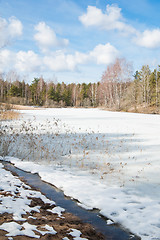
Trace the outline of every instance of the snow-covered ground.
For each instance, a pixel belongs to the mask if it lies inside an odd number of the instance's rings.
[[[99,208],[102,214],[114,221],[120,223],[134,233],[140,236],[143,240],[160,239],[160,182],[159,178],[160,172],[160,115],[150,115],[127,113],[109,112],[97,109],[47,109],[45,110],[32,110],[20,111],[24,114],[22,120],[11,122],[3,122],[1,126],[1,141],[0,145],[1,155],[8,155],[5,159],[14,162],[16,166],[28,171],[34,172],[38,172],[42,179],[51,183],[63,190],[65,194],[79,200],[82,206],[90,209],[95,208]]]
[[[65,218],[63,214],[65,211],[65,209],[58,206],[57,207],[55,202],[48,199],[42,194],[38,191],[32,190],[30,186],[21,181],[18,177],[12,175],[11,172],[4,170],[2,163],[0,163],[0,212],[1,220],[2,224],[0,224],[0,230],[3,230],[7,232],[5,235],[9,240],[13,240],[13,237],[18,236],[25,236],[33,238],[40,238],[47,234],[52,235],[56,235],[58,234],[50,224],[55,224],[55,219],[51,220],[51,214],[49,221],[48,221],[50,225],[45,224],[46,214],[44,217],[41,211],[42,209],[54,214],[56,219]],[[71,235],[74,240],[87,240],[87,238],[80,237],[82,233],[77,229],[72,228],[68,230],[66,226],[66,236],[60,239],[65,240],[70,240],[67,236]],[[35,204],[31,204],[33,199],[38,202]],[[43,204],[39,205],[39,198]],[[2,234],[0,239],[8,239],[2,237]],[[38,217],[36,213],[40,213]],[[39,217],[41,218],[41,225],[40,222]],[[3,219],[3,214],[6,216]],[[28,221],[32,218],[31,222]],[[8,214],[8,220],[6,214]],[[62,233],[65,234],[65,231]]]

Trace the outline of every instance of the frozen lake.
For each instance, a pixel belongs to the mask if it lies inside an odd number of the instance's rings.
[[[95,208],[99,208],[103,214],[112,220],[107,223],[118,222],[138,235],[144,240],[160,239],[160,182],[159,178],[160,172],[160,116],[156,115],[110,112],[97,109],[74,109],[67,108],[63,109],[23,110],[23,119],[13,122],[6,123],[10,128],[5,135],[5,141],[10,138],[14,139],[8,147],[8,155],[7,159],[13,162],[19,167],[25,170],[33,172],[38,172],[42,179],[51,183],[63,190],[65,194],[79,200],[82,206],[89,209]]]

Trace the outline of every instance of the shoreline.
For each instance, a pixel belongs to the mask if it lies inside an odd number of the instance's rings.
[[[24,178],[19,176],[15,173],[0,165],[0,171],[5,175],[5,179],[3,179],[3,183],[7,186],[6,182],[12,179],[12,185],[0,190],[0,199],[2,199],[2,203],[0,201],[0,205],[2,205],[3,210],[6,206],[6,210],[0,211],[0,239],[3,240],[10,239],[7,236],[15,240],[19,240],[23,238],[25,240],[38,238],[44,240],[50,239],[55,240],[70,239],[70,236],[79,235],[79,239],[98,240],[105,240],[105,237],[100,232],[96,231],[94,227],[90,224],[83,221],[77,216],[69,212],[65,209],[58,205],[55,201],[51,200],[41,193],[39,189],[32,186],[26,182]],[[12,201],[12,203],[8,212],[7,203]],[[19,211],[16,206],[19,202]],[[3,204],[3,199],[5,200]]]
[[[132,113],[149,114],[155,114],[159,115],[160,114],[160,110],[152,107],[149,107],[147,108],[143,106],[142,108],[141,106],[139,107],[135,110],[133,107],[127,110],[120,110],[112,109],[104,107],[64,107],[67,108],[81,108],[92,109],[96,109],[96,108],[101,110],[115,112],[125,112]],[[48,109],[48,107],[47,107],[41,106],[43,107],[37,106],[31,106],[17,105],[13,104],[12,107],[13,110],[37,110]],[[53,108],[55,107],[50,107]],[[60,106],[59,108],[61,108]]]
[[[74,106],[56,107],[58,106],[52,107],[54,106],[49,107],[43,106],[36,106],[24,105],[16,104],[0,103],[1,104],[5,111],[3,112],[10,110],[39,110],[51,108],[71,108],[80,109],[84,108],[89,109],[98,109],[106,111],[117,112],[125,112],[132,113],[149,114],[155,114],[159,115],[160,113],[160,108],[154,106],[150,106],[146,107],[145,105],[140,105],[136,107],[131,106],[130,108],[118,110],[115,108],[110,108],[103,106],[94,107],[88,106],[90,107],[86,106],[78,107]]]

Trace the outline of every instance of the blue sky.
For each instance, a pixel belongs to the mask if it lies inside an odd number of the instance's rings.
[[[107,1],[99,0],[5,0],[0,0],[0,73],[6,73],[12,70],[25,77],[28,82],[32,81],[34,77],[38,77],[43,76],[45,79],[50,80],[57,78],[58,81],[67,83],[72,82],[95,82],[100,80],[103,73],[109,64],[113,63],[117,57],[125,57],[128,61],[132,62],[134,71],[140,69],[142,65],[147,64],[152,68],[156,67],[160,62],[160,18],[159,14],[160,6],[160,1],[156,0],[109,0]]]

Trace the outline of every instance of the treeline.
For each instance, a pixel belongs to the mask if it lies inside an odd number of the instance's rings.
[[[134,75],[132,72],[132,66],[124,59],[117,59],[114,64],[109,65],[106,70],[102,76],[102,79],[100,83],[101,91],[100,89],[101,95],[101,104],[111,109],[138,112],[159,112],[160,102],[160,65],[155,69],[151,71],[148,65],[143,65],[140,71],[136,71]]]
[[[35,78],[30,85],[24,81],[15,80],[17,81],[12,81],[14,82],[0,79],[0,101],[14,104],[33,105],[37,106],[56,107],[74,106],[79,107],[93,106],[94,107],[98,106],[98,100],[97,96],[98,88],[99,83],[87,84],[86,83],[78,84],[73,83],[69,84],[61,83],[47,82],[42,78]]]
[[[31,84],[29,84],[16,78],[16,74],[10,74],[10,78],[3,79],[1,76],[0,83],[0,101],[15,104],[32,105],[50,107],[63,107],[67,106],[76,107],[95,107],[102,106],[106,108],[114,110],[133,111],[141,111],[140,108],[147,109],[152,108],[158,111],[160,104],[160,67],[151,71],[148,65],[145,65],[133,75],[132,70],[132,66],[124,59],[117,59],[114,63],[108,66],[105,72],[103,73],[101,81],[97,83],[90,83],[88,84],[84,83],[80,84],[70,83],[72,84],[58,83],[45,81],[42,77],[34,79]]]

